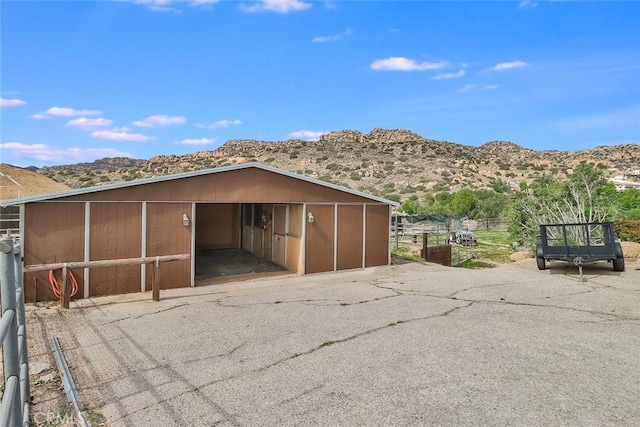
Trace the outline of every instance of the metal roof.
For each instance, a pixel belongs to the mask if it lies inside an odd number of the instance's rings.
[[[251,162],[234,165],[187,172],[119,182],[96,186],[25,197],[4,200],[0,202],[0,206],[4,207],[51,200],[66,197],[87,194],[110,190],[130,187],[147,184],[218,173],[251,168],[256,168],[286,176],[326,187],[394,206],[399,206],[399,203],[342,186],[330,183],[267,165],[257,162]]]

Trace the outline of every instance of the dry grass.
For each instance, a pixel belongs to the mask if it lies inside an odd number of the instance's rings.
[[[59,183],[41,174],[24,169],[14,167],[4,164],[0,164],[0,199],[4,200],[8,199],[61,191],[69,189],[66,185]]]

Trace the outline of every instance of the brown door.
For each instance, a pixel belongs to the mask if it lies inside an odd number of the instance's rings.
[[[273,205],[273,244],[272,261],[281,266],[286,267],[286,260],[285,256],[286,252],[286,206],[282,205]]]

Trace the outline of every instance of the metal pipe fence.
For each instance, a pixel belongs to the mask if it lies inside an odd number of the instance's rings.
[[[14,240],[9,237],[3,237],[0,241],[0,294],[2,313],[0,321],[0,342],[3,354],[4,390],[0,407],[0,426],[16,427],[30,425],[30,392],[25,314],[22,259],[20,246],[14,244]]]

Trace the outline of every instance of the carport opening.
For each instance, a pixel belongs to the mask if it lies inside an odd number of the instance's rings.
[[[243,204],[196,204],[195,227],[195,282],[196,286],[277,275],[290,273],[287,269],[274,263],[272,247],[273,234],[271,221],[271,206],[258,203],[247,203]]]

